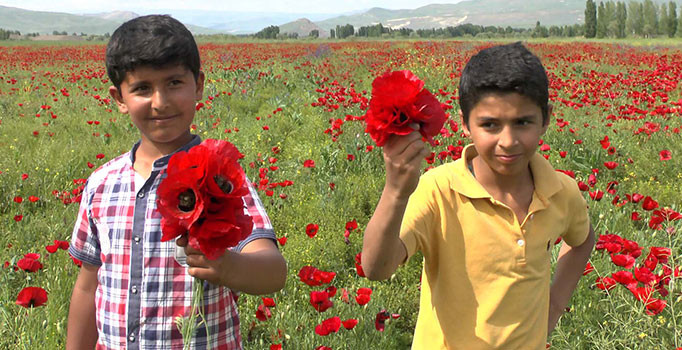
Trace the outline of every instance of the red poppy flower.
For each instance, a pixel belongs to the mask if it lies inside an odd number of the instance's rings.
[[[666,161],[671,159],[671,151],[667,150],[663,150],[659,152],[659,160],[662,161]]]
[[[655,209],[659,207],[658,203],[649,196],[646,196],[642,204],[642,208],[645,210],[650,211]]]
[[[356,319],[349,319],[342,321],[344,328],[349,330],[354,328],[358,323],[358,320]]]
[[[263,305],[267,306],[268,307],[275,307],[275,302],[273,298],[266,297],[262,297]]]
[[[663,247],[651,247],[650,250],[650,255],[653,255],[660,262],[664,264],[668,263],[668,259],[671,255],[673,251],[669,248]]]
[[[335,286],[332,285],[324,289],[328,294],[330,298],[334,297],[336,295],[337,289]]]
[[[605,136],[604,139],[600,140],[600,143],[603,149],[605,149],[609,148],[610,144],[610,142],[608,136]]]
[[[650,286],[646,286],[644,287],[628,287],[628,289],[638,301],[645,302],[647,302],[651,297],[655,289]]]
[[[617,283],[613,278],[607,277],[598,277],[595,282],[596,283],[596,287],[602,290],[609,290],[613,289],[616,285]]]
[[[612,278],[619,283],[624,285],[628,288],[632,288],[636,286],[638,282],[634,279],[633,274],[629,271],[619,271],[617,272],[612,274]]]
[[[649,285],[656,281],[656,276],[646,267],[638,267],[640,268],[635,268],[635,278],[640,282],[646,285]]]
[[[270,350],[282,350],[282,344],[271,344],[270,346]]]
[[[307,235],[311,238],[313,238],[317,233],[319,228],[320,227],[316,224],[311,223],[306,226],[306,235]]]
[[[238,161],[243,156],[234,145],[229,142],[221,140],[207,139],[201,145],[194,147],[189,151],[189,155],[193,157],[204,155],[209,160],[206,164],[205,189],[207,194],[212,197],[219,198],[240,198],[249,193],[246,183],[246,176]]]
[[[608,169],[611,170],[615,169],[618,165],[618,163],[613,161],[606,161],[608,162],[604,162],[604,166]]]
[[[22,203],[23,199],[21,196],[15,196],[13,200],[16,203]]]
[[[265,321],[271,317],[272,315],[270,309],[263,304],[260,304],[256,312],[256,318],[261,321]]]
[[[611,257],[612,261],[615,265],[623,267],[627,269],[629,269],[633,267],[636,259],[629,255],[625,254],[612,254]]]
[[[301,281],[306,284],[310,286],[317,286],[329,283],[333,280],[337,273],[331,272],[322,271],[312,266],[303,266],[299,271],[298,275]]]
[[[585,267],[583,272],[583,276],[584,276],[594,271],[594,268],[591,263],[588,262]]]
[[[385,328],[385,321],[389,319],[390,317],[389,313],[384,309],[377,313],[375,320],[375,326],[376,330],[383,332]]]
[[[359,305],[364,305],[368,303],[371,299],[372,290],[369,288],[359,288],[357,292],[356,301]]]
[[[286,236],[282,236],[284,237],[277,238],[278,243],[282,246],[284,246],[286,243],[288,239]]]
[[[309,159],[308,159],[303,162],[303,166],[307,168],[314,168],[315,166],[315,162],[313,160]]]
[[[333,302],[329,298],[329,294],[325,291],[310,291],[310,299],[309,301],[313,308],[319,312],[323,312],[333,306]]]
[[[383,146],[391,134],[406,135],[414,131],[410,125],[417,122],[420,126],[419,132],[434,146],[432,137],[438,134],[447,118],[439,101],[427,90],[423,88],[424,82],[420,80],[411,72],[406,70],[387,73],[375,79],[372,84],[372,95],[369,108],[365,116],[366,130],[378,146]]]
[[[647,313],[649,315],[656,315],[662,311],[668,303],[665,300],[653,298],[650,298],[646,305]]]
[[[16,304],[22,306],[26,308],[33,307],[38,307],[44,305],[47,301],[47,292],[43,289],[39,287],[24,287],[19,293],[16,300]]]
[[[33,203],[37,202],[39,199],[39,197],[31,195],[28,198],[29,201]]]
[[[357,273],[359,277],[366,277],[366,276],[362,267],[361,262],[361,252],[359,252],[355,257],[355,261],[356,273]]]
[[[23,258],[18,261],[17,262],[17,266],[21,269],[28,272],[35,272],[41,269],[42,269],[43,265],[37,260],[39,256],[35,258],[36,253],[35,255],[31,254],[26,254]]]
[[[333,332],[337,332],[340,328],[341,324],[341,320],[339,316],[335,316],[325,320],[320,324],[315,327],[315,333],[321,336],[325,336]]]

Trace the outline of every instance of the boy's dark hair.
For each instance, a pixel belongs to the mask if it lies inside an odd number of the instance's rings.
[[[200,72],[200,57],[196,43],[190,31],[179,21],[167,15],[150,15],[136,18],[126,22],[116,29],[111,37],[106,49],[106,65],[107,73],[114,86],[118,89],[125,78],[127,72],[133,71],[140,66],[148,66],[161,67],[174,64],[182,64],[193,73],[196,80]]]
[[[538,58],[519,42],[511,44],[496,46],[482,50],[471,58],[463,70],[459,85],[459,101],[464,123],[468,126],[469,115],[474,106],[488,93],[499,93],[516,92],[528,98],[534,102],[541,108],[543,117],[543,126],[549,122],[548,107],[548,79],[544,68]]]

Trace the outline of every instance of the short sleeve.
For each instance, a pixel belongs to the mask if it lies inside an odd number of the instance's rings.
[[[568,198],[569,222],[566,230],[562,236],[562,239],[569,245],[573,247],[581,245],[586,240],[589,233],[589,222],[588,207],[584,198],[575,181],[567,176],[566,175],[564,182],[564,186],[568,192]]]
[[[276,246],[277,246],[276,236],[275,235],[274,230],[256,190],[250,181],[247,179],[247,184],[249,191],[248,195],[244,196],[243,200],[245,205],[245,210],[252,219],[253,221],[253,226],[252,233],[238,244],[233,250],[239,252],[249,243],[257,239],[271,239]]]
[[[418,251],[424,251],[428,241],[427,238],[428,233],[432,231],[432,226],[434,223],[434,192],[436,189],[434,178],[427,173],[421,177],[417,187],[408,200],[407,204],[401,225],[400,234],[400,238],[406,247],[408,259]]]
[[[77,218],[72,235],[69,251],[72,256],[88,264],[96,266],[101,266],[102,262],[100,258],[100,246],[98,238],[98,234],[96,225],[92,218],[91,206],[92,192],[87,182],[82,195]]]

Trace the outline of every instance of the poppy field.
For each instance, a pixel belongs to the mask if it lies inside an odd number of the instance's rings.
[[[362,117],[369,106],[372,79],[388,71],[410,69],[441,102],[448,118],[423,164],[424,170],[458,159],[468,140],[462,134],[457,95],[459,75],[469,57],[492,43],[447,41],[351,42],[325,43],[200,43],[203,70],[207,73],[203,101],[198,104],[192,131],[202,137],[229,140],[245,155],[240,164],[257,188],[278,237],[279,247],[289,266],[285,289],[268,296],[241,295],[238,301],[244,349],[406,349],[410,346],[419,304],[421,258],[417,255],[385,282],[366,280],[360,266],[363,231],[379,199],[384,180],[382,152],[366,133]],[[550,99],[555,109],[538,150],[557,169],[575,178],[584,194],[597,238],[595,250],[565,314],[548,340],[552,349],[682,349],[682,62],[682,47],[641,46],[607,43],[561,43],[539,42],[526,44],[544,62],[550,81]],[[0,349],[64,348],[70,294],[81,262],[70,258],[67,250],[85,180],[94,169],[131,148],[140,136],[128,117],[119,113],[108,93],[109,82],[104,67],[104,45],[20,46],[0,46],[0,308]]]

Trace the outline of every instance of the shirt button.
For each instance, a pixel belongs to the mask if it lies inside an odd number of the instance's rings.
[[[144,198],[145,195],[144,192],[139,192],[137,196],[140,198]]]
[[[135,336],[134,334],[130,334],[128,338],[129,341],[131,342],[135,342]]]
[[[139,244],[140,238],[139,236],[135,236],[134,239],[134,240],[137,244],[138,242]]]
[[[136,286],[132,286],[131,289],[132,294],[137,294],[138,290]]]
[[[526,242],[522,239],[518,239],[520,240],[517,240],[517,244],[519,247],[523,247],[525,243]]]

